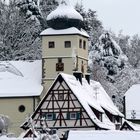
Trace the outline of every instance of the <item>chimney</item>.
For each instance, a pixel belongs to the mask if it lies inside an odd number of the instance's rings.
[[[88,72],[86,75],[85,73],[85,78],[90,85],[90,74]]]
[[[80,81],[81,85],[82,83],[82,78],[83,76],[81,72],[73,72],[73,74],[76,78],[76,79]]]

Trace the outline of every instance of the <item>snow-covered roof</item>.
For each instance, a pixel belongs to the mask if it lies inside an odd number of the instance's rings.
[[[87,80],[83,78],[82,81],[82,86],[79,81],[77,81],[75,77],[73,75],[69,75],[67,74],[61,73],[62,77],[66,80],[68,85],[75,91],[74,93],[80,94],[79,96],[84,98],[84,100],[87,99],[88,104],[92,106],[98,110],[102,112],[103,111],[99,108],[103,108],[110,112],[110,113],[114,115],[123,116],[123,115],[117,108],[114,104],[111,99],[102,86],[99,82],[92,80],[90,80],[90,84],[88,84]],[[98,102],[94,104],[93,102]],[[81,92],[78,91],[81,90]],[[96,106],[99,105],[98,107]],[[86,93],[88,94],[85,94]]]
[[[107,94],[103,88],[98,82],[91,80],[91,84],[87,84],[89,83],[84,79],[82,79],[82,84],[77,80],[76,79],[73,75],[69,75],[67,74],[61,73],[61,75],[64,79],[73,92],[80,102],[90,117],[93,121],[95,123],[102,128],[113,129],[115,129],[115,127],[113,123],[111,123],[109,119],[104,115],[102,123],[95,115],[91,109],[91,107],[92,107],[101,112],[104,113],[103,109],[101,108],[104,108],[110,112],[110,113],[114,115],[123,116],[115,106],[108,95]],[[98,84],[98,88],[96,88],[97,86]]]
[[[138,94],[140,98],[140,84],[136,84],[134,85],[133,85],[129,88],[125,94],[125,96],[131,96],[135,97],[137,95],[138,97]],[[133,95],[132,96],[132,94],[133,94]]]
[[[41,84],[42,66],[41,68],[42,63],[41,60],[37,60],[35,61],[1,61],[0,64],[0,97],[20,97],[35,96],[39,96],[41,93],[43,89],[42,85]]]
[[[88,33],[84,30],[82,29],[80,30],[74,27],[72,27],[70,28],[64,29],[56,30],[52,28],[49,28],[43,31],[42,31],[40,35],[42,36],[49,35],[71,35],[76,34],[84,36],[88,38],[89,38],[89,37]]]
[[[126,118],[129,119],[140,119],[140,100],[139,102],[140,96],[140,84],[136,84],[134,85],[128,89],[128,90],[125,94],[125,100],[126,114]]]
[[[57,10],[52,11],[47,17],[47,21],[48,20],[54,19],[60,17],[65,18],[66,17],[72,19],[78,19],[83,21],[83,17],[78,13],[70,3],[68,0],[63,1],[65,0],[63,0],[56,9]]]
[[[109,96],[104,89],[100,83],[95,81],[91,80],[90,85],[94,91],[95,94],[97,94],[97,100],[101,106],[102,107],[106,110],[110,112],[111,114],[121,116],[123,117],[124,116],[117,108],[114,104]]]
[[[134,131],[140,131],[140,124],[133,123],[124,119],[123,118],[123,123],[121,128],[122,128],[125,124],[129,125]],[[123,129],[121,129],[119,129],[121,130]]]
[[[74,139],[81,140],[86,140],[84,139],[89,140],[140,140],[140,132],[126,131],[70,131],[69,133],[68,140],[76,140]]]

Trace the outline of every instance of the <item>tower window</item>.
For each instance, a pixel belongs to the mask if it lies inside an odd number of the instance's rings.
[[[79,43],[79,48],[82,48],[82,40],[80,38]]]
[[[65,48],[70,48],[71,46],[71,41],[65,41]]]
[[[62,63],[62,58],[58,58],[58,63],[56,63],[56,71],[64,71],[64,63]]]
[[[48,47],[51,48],[55,48],[55,43],[56,42],[52,41],[48,43]]]
[[[86,49],[86,41],[83,41],[83,49]]]

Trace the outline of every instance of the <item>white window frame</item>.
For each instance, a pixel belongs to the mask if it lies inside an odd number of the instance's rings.
[[[66,41],[64,42],[65,48],[71,48],[71,41]]]
[[[46,120],[53,120],[53,113],[48,113],[46,114]],[[49,116],[49,115],[51,115]],[[51,117],[50,116],[51,116]]]
[[[77,113],[75,112],[71,112],[70,115],[70,119],[73,120],[77,119]],[[71,116],[74,115],[76,117]]]

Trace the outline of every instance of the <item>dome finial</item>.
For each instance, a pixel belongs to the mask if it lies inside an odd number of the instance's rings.
[[[70,5],[70,1],[68,0],[61,0],[60,3],[60,4],[65,5]]]

